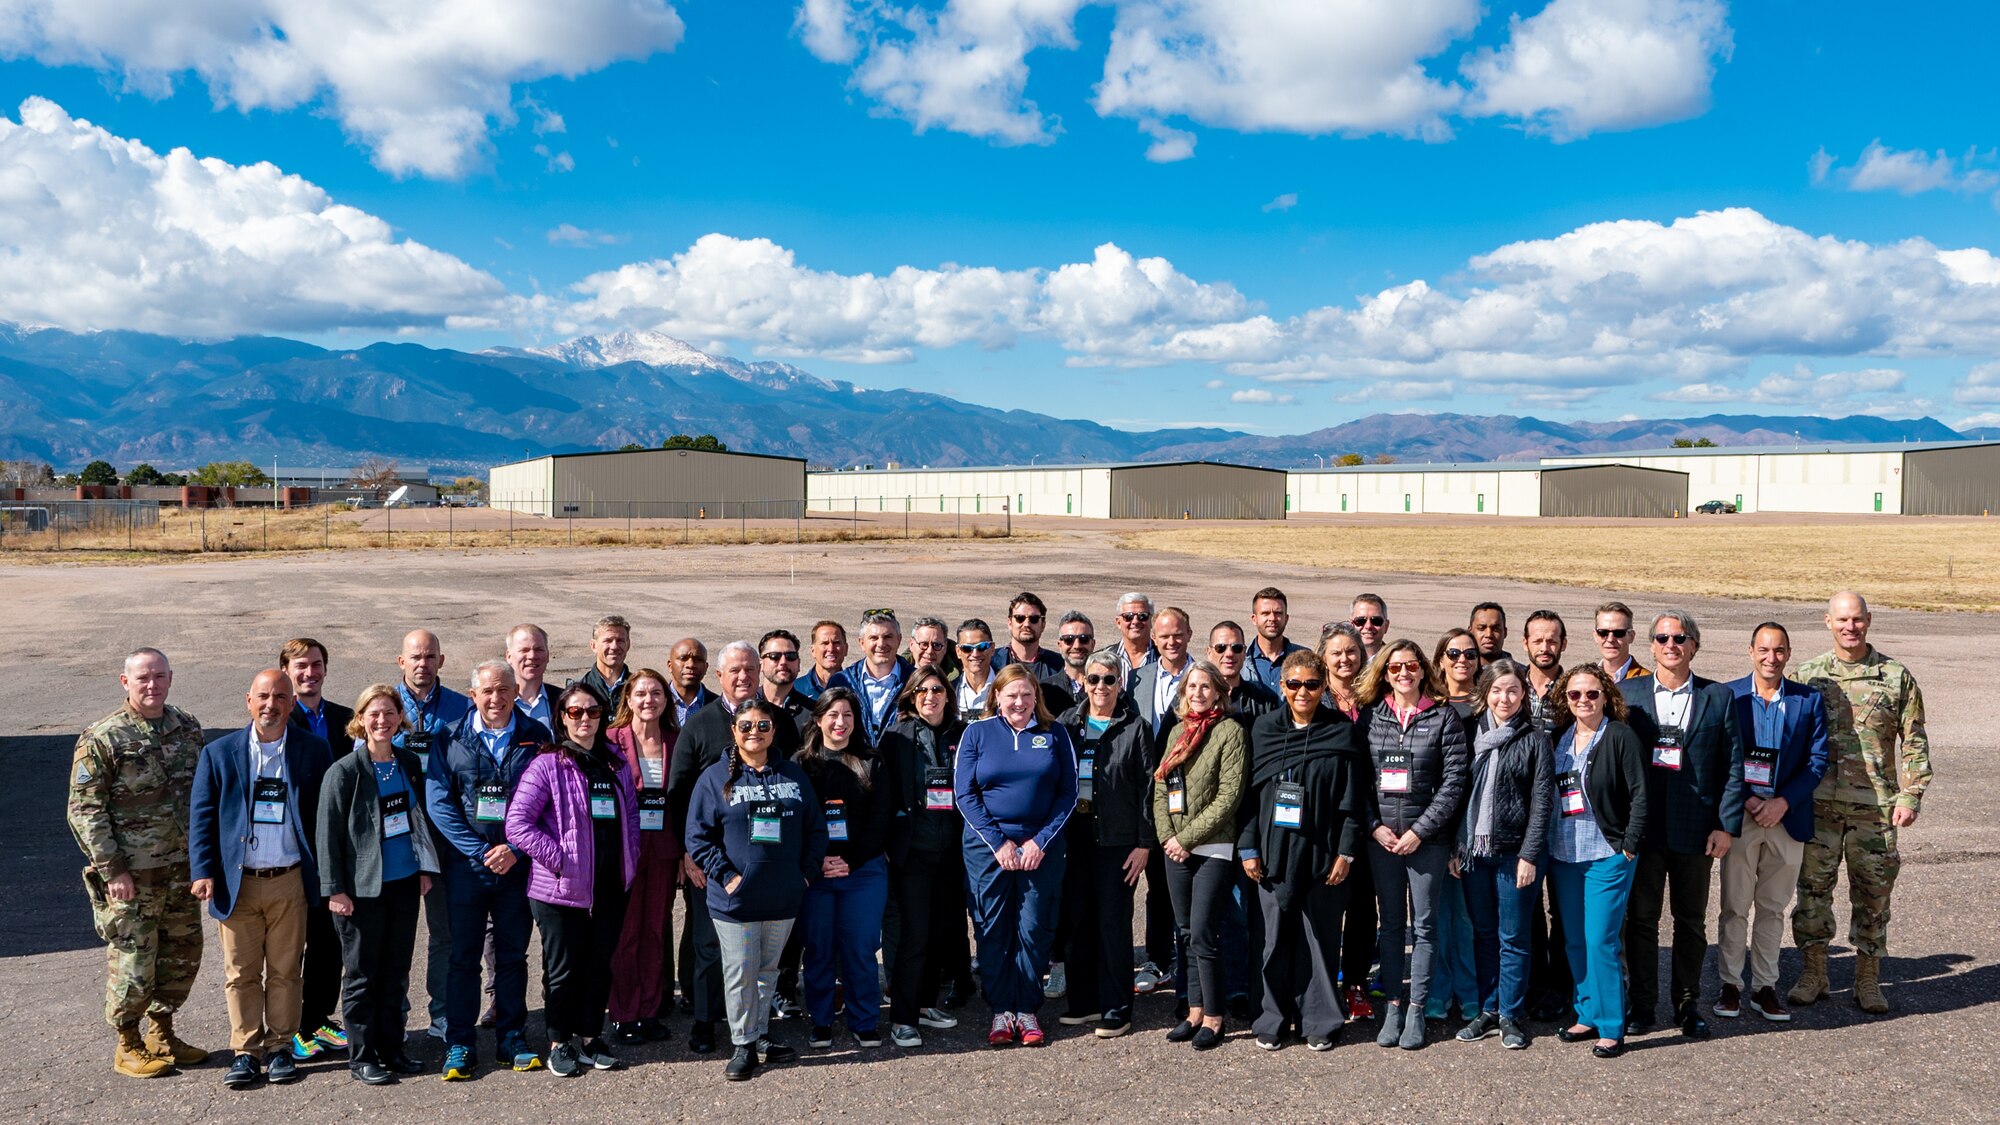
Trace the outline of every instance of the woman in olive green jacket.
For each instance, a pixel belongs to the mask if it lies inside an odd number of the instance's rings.
[[[1247,743],[1240,724],[1228,720],[1230,705],[1228,683],[1213,663],[1197,659],[1184,677],[1174,711],[1180,720],[1163,735],[1161,761],[1154,774],[1154,819],[1166,858],[1167,885],[1182,945],[1191,954],[1186,993],[1189,1015],[1166,1035],[1171,1042],[1191,1041],[1196,1050],[1209,1050],[1221,1042],[1223,992],[1217,938],[1219,924],[1235,877],[1233,846],[1246,773]]]

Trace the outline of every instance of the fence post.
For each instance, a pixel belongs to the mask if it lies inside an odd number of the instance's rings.
[[[1003,502],[1003,508],[1006,514],[1006,537],[1011,538],[1011,503]]]
[[[385,542],[386,547],[393,548],[393,508],[385,504],[385,525],[386,529]]]
[[[454,537],[454,523],[455,517],[452,504],[447,503],[448,537],[448,547],[453,546],[455,542]]]
[[[633,501],[628,500],[628,545],[635,545],[633,529],[633,515],[635,505]]]
[[[128,552],[132,550],[133,546],[133,513],[131,508],[128,503],[124,508],[128,544]]]
[[[905,511],[905,539],[909,540],[911,535],[910,530],[910,499],[906,496]]]
[[[509,520],[508,533],[508,542],[510,547],[514,544],[514,510],[510,502],[508,509]]]
[[[963,538],[962,503],[962,496],[954,498],[954,504],[955,514],[955,538]]]
[[[739,501],[739,532],[741,542],[747,543],[747,503]]]
[[[795,509],[795,544],[802,544],[802,525],[803,513],[805,505],[804,501],[800,501],[797,509]]]
[[[330,547],[330,505],[323,506],[323,549]]]
[[[61,550],[62,510],[61,504],[52,504],[55,528],[55,543],[57,552]]]
[[[262,544],[260,549],[268,551],[268,524],[270,509],[266,508],[263,513],[261,540],[262,538]]]
[[[200,508],[200,550],[205,553],[206,549],[206,539],[205,528],[207,507]]]
[[[566,516],[567,528],[567,545],[573,547],[574,543],[574,513],[572,512]]]

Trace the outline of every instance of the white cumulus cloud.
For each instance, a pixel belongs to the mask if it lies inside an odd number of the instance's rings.
[[[397,235],[377,216],[335,202],[318,186],[267,163],[239,166],[178,148],[164,154],[69,115],[54,102],[32,97],[20,106],[18,122],[0,114],[0,319],[53,323],[76,329],[130,329],[171,334],[214,335],[242,332],[318,332],[347,327],[385,329],[492,323],[513,305],[498,280],[454,257]]]
[[[1296,400],[1294,395],[1287,393],[1279,394],[1263,388],[1249,388],[1232,392],[1230,399],[1231,403],[1261,405],[1292,405]]]
[[[1989,362],[1975,366],[1963,381],[1954,387],[1952,394],[1953,401],[1967,406],[2000,406],[2000,362]]]
[[[1888,395],[1901,395],[1908,378],[1901,369],[1879,368],[1819,373],[1806,363],[1798,363],[1789,371],[1774,371],[1749,387],[1738,387],[1712,382],[1693,383],[1649,396],[1654,401],[1702,404],[1732,403],[1832,408],[1851,404],[1856,398],[1870,403]]]
[[[2000,171],[1995,171],[1996,153],[1971,148],[1961,157],[1952,157],[1944,151],[1898,150],[1885,147],[1879,140],[1871,141],[1856,164],[1850,167],[1835,167],[1835,159],[1821,147],[1812,160],[1813,182],[1817,185],[1831,180],[1853,192],[1889,191],[1908,196],[1936,190],[1968,194],[1981,193],[2000,187]]]
[[[511,93],[515,84],[557,76],[571,77],[675,47],[683,33],[682,21],[666,0],[381,0],[183,0],[156,4],[125,0],[0,0],[0,56],[31,57],[47,65],[84,65],[119,75],[127,87],[155,97],[168,93],[179,76],[191,72],[206,84],[215,102],[245,109],[288,110],[322,99],[350,134],[369,148],[377,165],[393,173],[461,177],[478,164],[491,127],[512,122]],[[545,127],[561,118],[537,117]]]

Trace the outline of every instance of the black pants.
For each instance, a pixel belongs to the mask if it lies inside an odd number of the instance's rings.
[[[1155,845],[1148,860],[1145,877],[1145,942],[1146,959],[1164,971],[1176,974],[1176,990],[1185,987],[1179,983],[1183,969],[1175,963],[1180,953],[1177,924],[1167,884],[1166,865],[1163,852]]]
[[[619,943],[627,901],[626,890],[596,887],[591,908],[563,906],[530,899],[530,908],[541,936],[544,1016],[550,1042],[563,1043],[574,1037],[595,1038],[602,1033],[611,985],[611,962]]]
[[[1350,865],[1349,875],[1342,885],[1348,890],[1341,943],[1340,966],[1341,983],[1347,987],[1360,987],[1366,993],[1377,948],[1378,914],[1371,866],[1365,855]]]
[[[1189,971],[1183,994],[1191,1007],[1206,1007],[1205,1015],[1222,1015],[1226,999],[1219,948],[1219,928],[1237,867],[1233,860],[1190,854],[1186,863],[1167,861],[1167,883],[1182,941],[1188,951]]]
[[[710,1024],[727,1020],[723,989],[719,943],[708,907],[705,889],[697,887],[690,881],[683,886],[683,951],[681,987],[690,997],[695,1021]]]
[[[800,977],[803,949],[803,928],[794,924],[781,953],[775,995],[797,1003],[800,999]]]
[[[1528,993],[1530,1013],[1546,1007],[1566,1008],[1574,992],[1574,983],[1568,962],[1563,927],[1553,890],[1545,879],[1533,908],[1529,912],[1530,948]]]
[[[309,1040],[320,1026],[331,1023],[342,998],[342,944],[333,922],[334,917],[323,901],[308,912],[306,941],[302,969],[300,1034]]]
[[[1658,998],[1659,932],[1664,898],[1672,914],[1670,997],[1675,1013],[1699,1000],[1701,972],[1708,947],[1706,919],[1714,861],[1705,855],[1655,850],[1639,854],[1626,916],[1624,947],[1628,968],[1627,1011],[1649,1019],[1656,1011]]]
[[[1262,1010],[1253,1027],[1259,1038],[1277,1042],[1288,1026],[1296,1026],[1307,1039],[1333,1036],[1347,1019],[1340,1003],[1337,975],[1345,910],[1350,894],[1351,877],[1332,887],[1317,879],[1297,890],[1289,906],[1280,907],[1276,889],[1267,883],[1257,887],[1256,900],[1260,908],[1263,937],[1261,967],[1263,990]]]
[[[1130,1014],[1134,997],[1131,958],[1135,888],[1124,882],[1123,866],[1133,847],[1096,845],[1095,816],[1076,813],[1067,825],[1068,851],[1059,916],[1070,924],[1067,958],[1067,1013],[1071,1015],[1102,1014],[1117,1011]]]
[[[942,852],[910,851],[891,871],[891,894],[900,915],[899,951],[892,969],[890,1013],[891,1024],[915,1026],[922,1009],[933,1005],[948,970],[962,974],[970,971],[966,940],[965,869],[961,854],[955,849]],[[954,946],[959,952],[956,962],[949,952]]]
[[[354,913],[344,918],[327,913],[338,944],[344,978],[341,982],[341,1009],[349,1041],[350,1067],[365,1061],[386,1062],[403,1057],[407,1018],[407,1000],[418,918],[421,910],[420,876],[415,875],[383,884],[381,896],[354,898]]]

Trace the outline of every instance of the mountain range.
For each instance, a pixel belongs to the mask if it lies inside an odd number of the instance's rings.
[[[1271,437],[1218,428],[1130,431],[1023,410],[1000,410],[919,391],[866,389],[777,362],[746,362],[705,353],[671,337],[644,332],[583,337],[547,348],[467,352],[398,342],[335,350],[277,337],[190,340],[131,332],[84,333],[0,323],[0,457],[41,460],[65,470],[101,457],[123,470],[143,461],[169,471],[220,459],[343,467],[375,455],[405,464],[474,471],[527,456],[658,443],[674,433],[714,433],[732,449],[802,457],[817,467],[897,463],[944,466],[1049,462],[1216,459],[1277,467],[1311,466],[1349,452],[1410,462],[1507,460],[1669,445],[1673,440],[1706,438],[1720,445],[1957,439],[1964,436],[1933,419],[1726,416],[1567,424],[1511,415],[1379,414],[1307,434]]]

